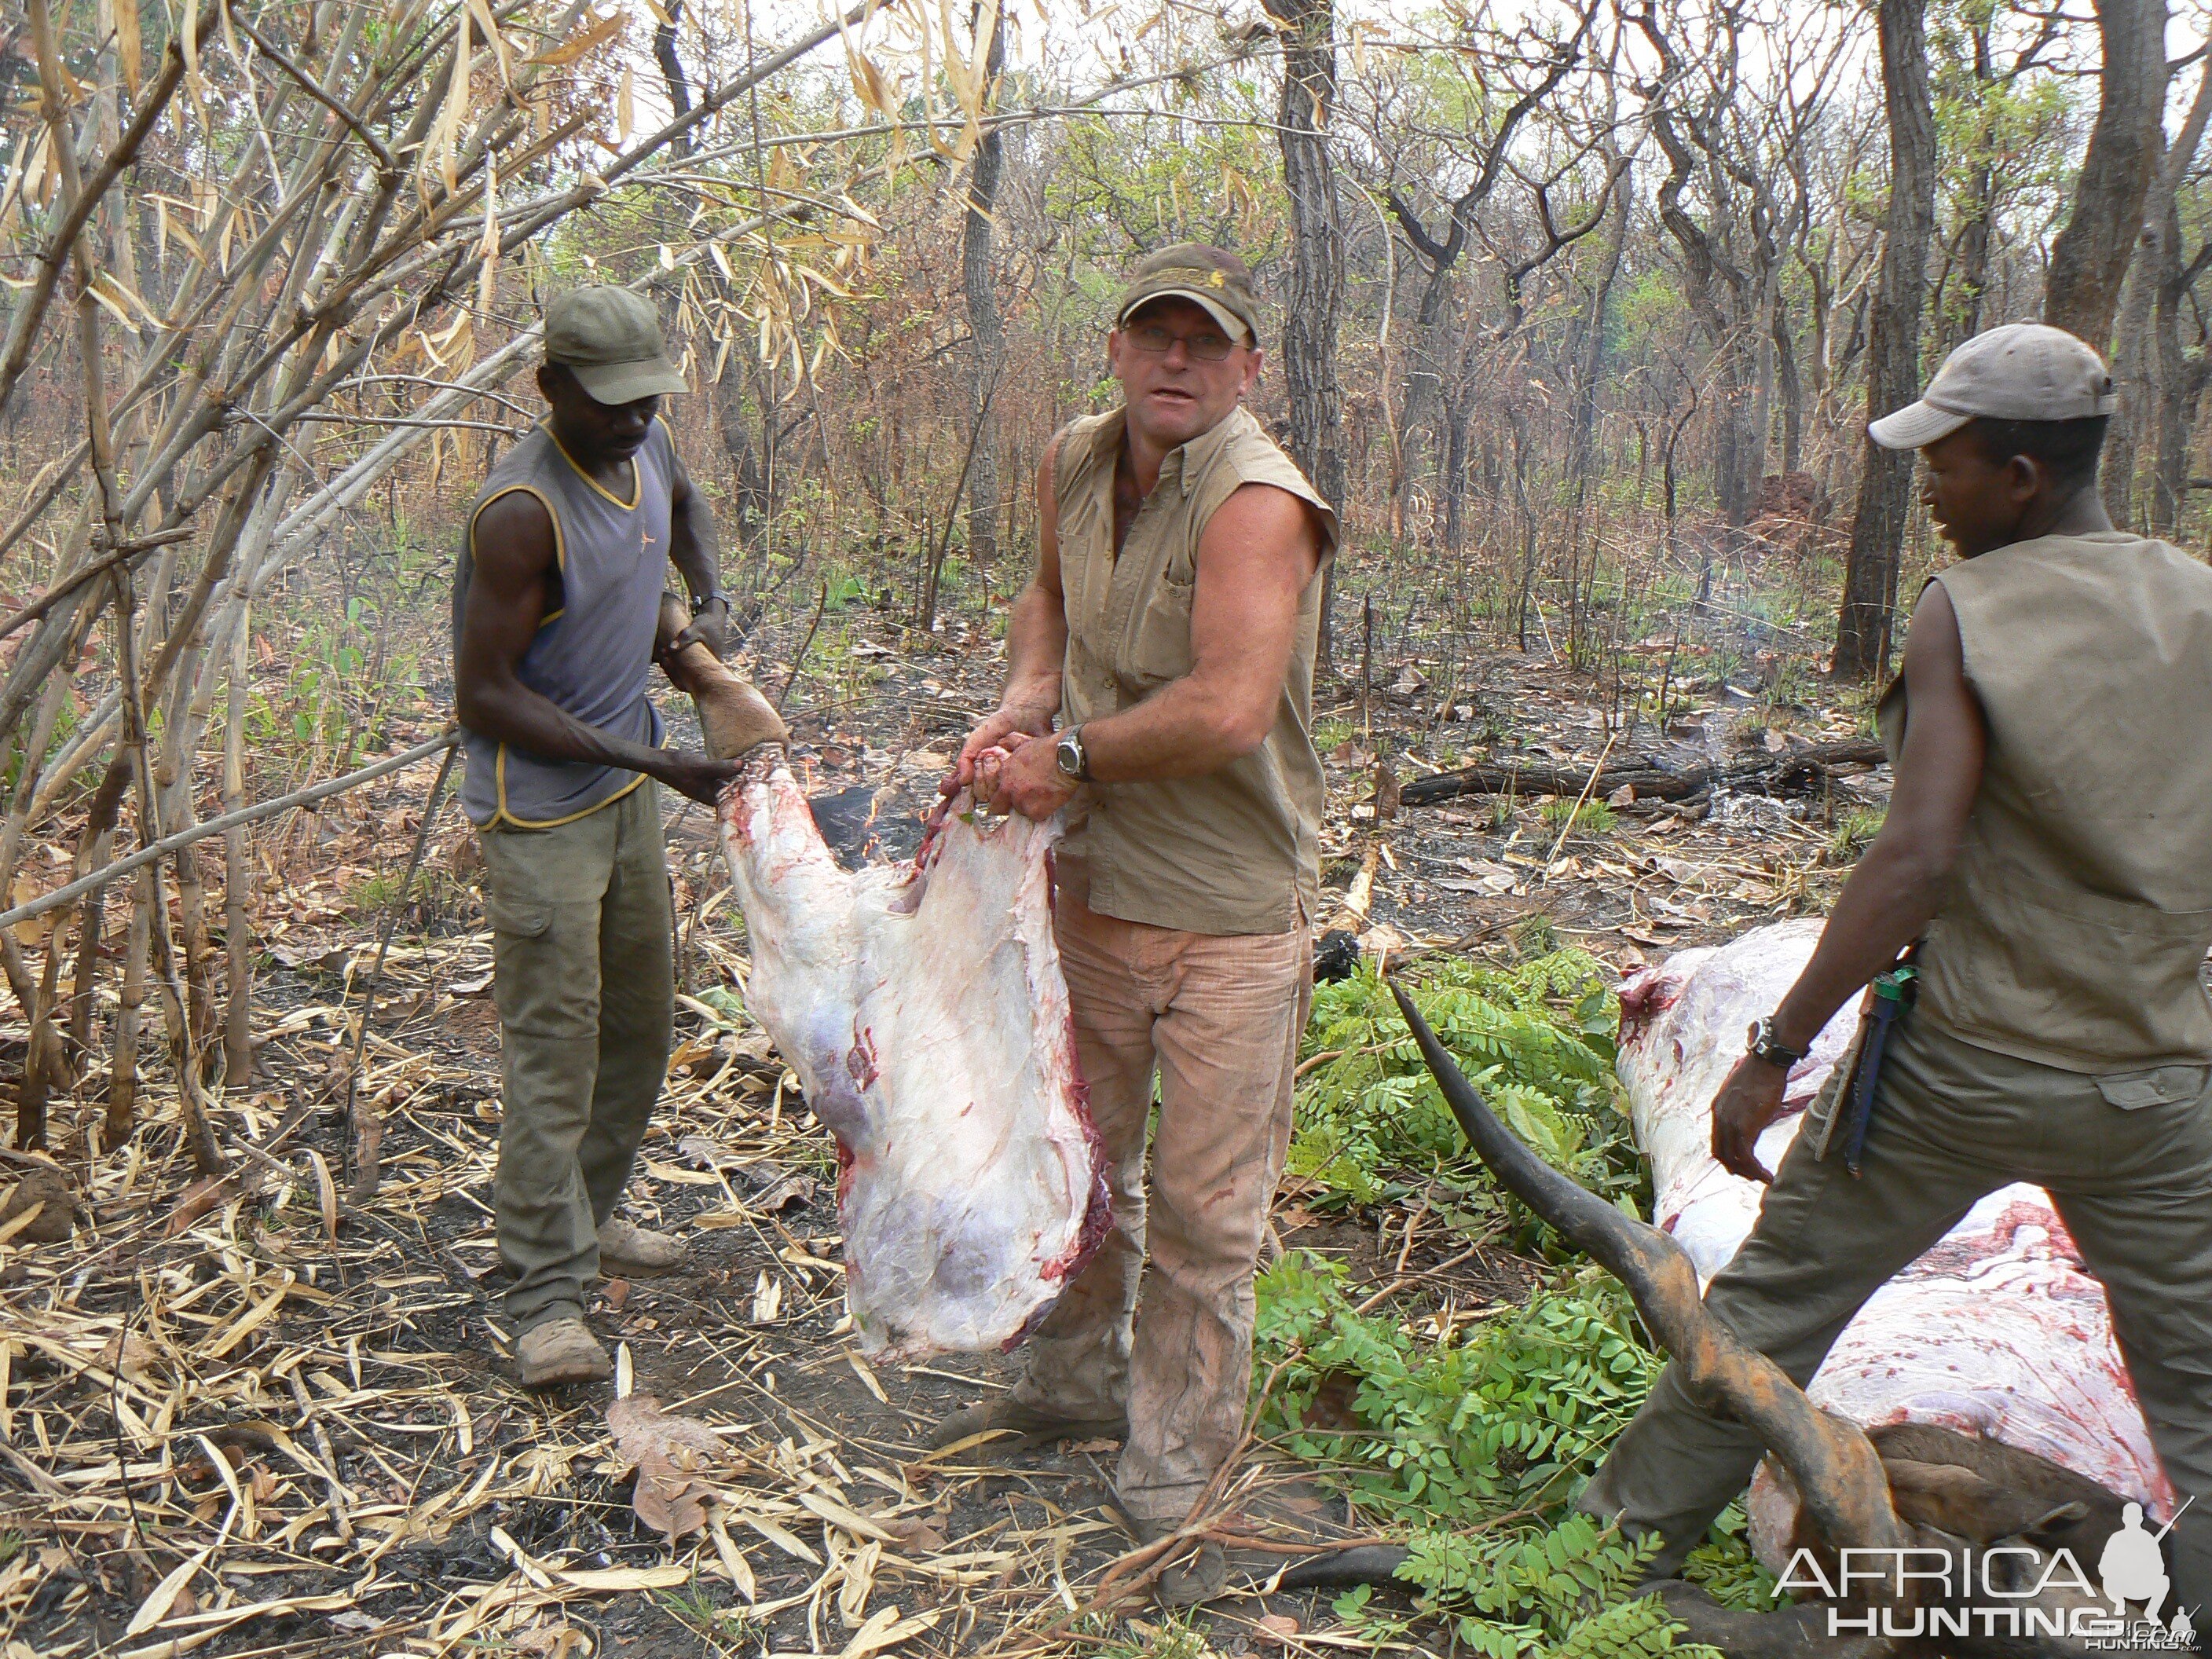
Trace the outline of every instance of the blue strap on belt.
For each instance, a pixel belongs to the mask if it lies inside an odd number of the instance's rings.
[[[1908,963],[1882,972],[1871,981],[1863,1016],[1863,1031],[1858,1061],[1851,1082],[1844,1154],[1846,1167],[1854,1178],[1860,1175],[1863,1152],[1874,1108],[1879,1073],[1887,1042],[1895,1023],[1912,1004],[1917,994],[1917,968]]]

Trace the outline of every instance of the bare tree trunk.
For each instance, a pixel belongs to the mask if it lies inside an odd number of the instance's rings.
[[[983,132],[972,161],[963,229],[962,273],[971,341],[969,364],[971,418],[975,423],[968,477],[967,540],[969,560],[979,570],[996,562],[1000,529],[999,434],[994,397],[1004,350],[1003,331],[992,265],[994,217],[1004,155],[1004,137],[995,126]],[[995,79],[1004,66],[1004,32],[998,0],[979,0],[970,15],[975,27],[981,27],[984,3],[990,4],[985,63],[987,75]]]
[[[1981,331],[1982,308],[1989,282],[1991,203],[1995,180],[1992,163],[1984,156],[1973,169],[1970,185],[1971,210],[1960,237],[1959,266],[1961,298],[1956,331],[1947,332],[1942,342],[1946,350]]]
[[[1614,186],[1613,217],[1608,231],[1588,312],[1583,320],[1574,401],[1571,416],[1568,472],[1578,503],[1584,489],[1594,444],[1598,385],[1603,372],[1606,352],[1606,319],[1611,294],[1621,264],[1632,215],[1633,198],[1631,173],[1624,167]]]
[[[762,462],[760,448],[755,445],[747,422],[744,373],[733,358],[746,347],[742,340],[734,346],[713,387],[717,424],[725,453],[731,463],[737,489],[736,527],[741,545],[750,547],[769,513],[768,482]]]
[[[1282,354],[1288,388],[1294,457],[1323,500],[1342,511],[1346,504],[1337,346],[1343,291],[1343,235],[1334,173],[1326,137],[1335,88],[1333,0],[1263,0],[1270,15],[1285,27],[1283,87],[1279,138],[1291,209],[1293,249]],[[1318,658],[1325,665],[1331,658],[1334,562],[1324,577]]]
[[[665,9],[665,20],[656,22],[652,48],[662,74],[674,117],[682,118],[693,107],[689,82],[677,51],[677,25],[682,15],[683,0],[670,0]],[[690,155],[693,147],[690,131],[677,134],[670,148],[678,157]]]
[[[2186,496],[2189,441],[2212,362],[2202,349],[2191,355],[2185,345],[2182,325],[2197,265],[2185,267],[2181,260],[2179,222],[2176,203],[2168,198],[2166,228],[2158,253],[2162,263],[2154,318],[2154,456],[2148,526],[2150,534],[2169,538],[2179,532]]]
[[[2101,482],[2107,508],[2116,523],[2130,522],[2143,440],[2148,437],[2155,469],[2163,453],[2166,384],[2170,375],[2186,373],[2179,351],[2179,319],[2174,318],[2173,350],[2169,354],[2163,331],[2164,314],[2154,328],[2154,309],[2166,304],[2169,284],[2182,281],[2183,265],[2177,202],[2180,185],[2190,171],[2212,110],[2212,67],[2201,73],[2197,91],[2172,145],[2164,148],[2142,210],[2142,255],[2134,264],[2126,282],[2112,364],[2119,405],[2108,430]],[[2154,505],[2152,517],[2159,520],[2160,509]]]
[[[2117,526],[2129,523],[2138,460],[2136,441],[2145,422],[2154,346],[2149,337],[2151,313],[2164,270],[2160,223],[2149,220],[2142,229],[2143,257],[2134,264],[2124,286],[2110,366],[2118,404],[2110,421],[2100,465],[2100,484],[2108,514]],[[2157,215],[2159,206],[2154,200],[2146,210]]]
[[[151,945],[151,914],[155,901],[154,867],[149,866],[141,872],[137,883],[138,892],[131,907],[117,1015],[113,1027],[109,1091],[102,1140],[104,1148],[112,1151],[126,1143],[134,1129],[138,1088],[138,1048]]]
[[[2099,109],[2078,177],[2069,219],[2053,245],[2043,308],[2045,322],[2072,331],[2102,353],[2107,348],[2124,280],[2143,222],[2144,206],[2158,161],[2166,71],[2164,41],[2167,15],[2166,0],[2098,0],[2096,10],[2103,54]]]
[[[1879,30],[1893,175],[1876,296],[1871,313],[1867,376],[1869,418],[1876,418],[1918,395],[1918,349],[1927,252],[1932,227],[1936,178],[1936,136],[1920,0],[1881,0]],[[1839,677],[1860,680],[1887,668],[1911,471],[1911,457],[1880,448],[1869,438],[1863,443],[1860,485],[1848,553],[1832,672]]]
[[[225,915],[228,976],[223,1037],[225,1058],[224,1076],[226,1091],[242,1095],[251,1083],[253,1061],[252,1038],[252,951],[246,899],[252,876],[246,827],[237,824],[225,832]],[[246,619],[241,617],[234,635],[228,674],[224,754],[224,812],[236,811],[246,805],[244,772],[244,726],[248,690],[246,665]]]
[[[1782,454],[1779,471],[1786,475],[1798,471],[1802,452],[1805,398],[1785,301],[1778,295],[1773,311],[1772,343],[1777,369],[1778,391],[1782,404]]]

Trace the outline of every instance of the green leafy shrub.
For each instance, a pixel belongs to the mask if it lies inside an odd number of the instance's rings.
[[[1587,952],[1563,950],[1496,970],[1459,958],[1442,963],[1411,988],[1426,1018],[1500,1116],[1543,1157],[1601,1194],[1633,1208],[1647,1182],[1633,1148],[1613,1072],[1617,1012],[1607,970]],[[1365,966],[1350,980],[1317,988],[1306,1040],[1307,1058],[1333,1054],[1310,1073],[1300,1092],[1289,1167],[1348,1202],[1369,1206],[1428,1185],[1455,1197],[1460,1212],[1445,1218],[1470,1228],[1504,1227],[1523,1248],[1541,1248],[1550,1233],[1500,1191],[1472,1155],[1403,1023],[1389,988]]]
[[[1377,1518],[1415,1528],[1401,1577],[1417,1593],[1415,1617],[1445,1619],[1460,1648],[1495,1659],[1595,1659],[1677,1652],[1713,1659],[1712,1650],[1675,1646],[1681,1630],[1654,1598],[1626,1599],[1651,1553],[1567,1505],[1646,1396],[1661,1367],[1624,1290],[1509,1199],[1469,1152],[1384,986],[1370,969],[1317,990],[1305,1056],[1316,1064],[1301,1087],[1290,1167],[1326,1189],[1312,1204],[1376,1205],[1419,1191],[1458,1230],[1510,1235],[1522,1249],[1543,1249],[1571,1267],[1529,1298],[1430,1341],[1386,1313],[1356,1313],[1343,1265],[1303,1251],[1288,1252],[1259,1278],[1256,1334],[1263,1427],[1279,1448],[1316,1466]],[[1456,958],[1423,969],[1411,989],[1425,1018],[1499,1115],[1545,1159],[1626,1209],[1648,1204],[1648,1187],[1612,1073],[1618,1012],[1605,966],[1579,951],[1547,950],[1500,969]],[[1730,1510],[1684,1571],[1729,1606],[1771,1607],[1773,1582],[1748,1554],[1741,1509]],[[1337,1600],[1337,1615],[1366,1642],[1397,1642],[1413,1620],[1382,1611],[1364,1588]]]
[[[1690,1553],[1680,1574],[1723,1605],[1745,1611],[1769,1612],[1778,1604],[1778,1592],[1775,1577],[1753,1554],[1749,1546],[1747,1517],[1741,1502],[1731,1504],[1711,1527],[1706,1541]]]
[[[1624,1601],[1657,1546],[1650,1539],[1634,1544],[1566,1505],[1647,1395],[1663,1362],[1644,1341],[1626,1291],[1589,1267],[1455,1339],[1426,1344],[1389,1319],[1352,1310],[1341,1266],[1304,1252],[1289,1252],[1259,1279],[1259,1375],[1273,1377],[1261,1420],[1284,1451],[1321,1466],[1365,1509],[1414,1526],[1400,1577],[1417,1590],[1417,1613],[1449,1620],[1461,1646],[1499,1659],[1533,1655],[1581,1659],[1672,1651],[1679,1628],[1653,1600]],[[1748,1557],[1740,1509],[1732,1509],[1685,1573],[1731,1606],[1772,1607],[1772,1580]],[[1338,1615],[1372,1640],[1392,1639],[1407,1626],[1370,1610],[1365,1589],[1338,1599]]]
[[[1583,1620],[1550,1651],[1550,1659],[1603,1659],[1672,1653],[1703,1659],[1722,1659],[1721,1650],[1708,1644],[1676,1643],[1682,1628],[1656,1595],[1608,1606]]]
[[[1282,1366],[1265,1408],[1293,1455],[1328,1464],[1357,1500],[1383,1513],[1450,1525],[1560,1506],[1641,1404],[1661,1361],[1639,1339],[1626,1293],[1594,1268],[1473,1329],[1464,1340],[1423,1344],[1390,1320],[1352,1310],[1340,1264],[1294,1250],[1273,1265],[1259,1281],[1258,1340],[1263,1373]],[[1314,1420],[1323,1397],[1351,1425]]]

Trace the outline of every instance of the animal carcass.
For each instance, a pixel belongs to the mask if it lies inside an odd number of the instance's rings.
[[[1656,1171],[1660,1225],[1630,1218],[1551,1167],[1503,1126],[1399,988],[1396,999],[1431,1073],[1476,1152],[1505,1188],[1621,1279],[1690,1394],[1752,1431],[1782,1473],[1753,1506],[1757,1543],[1771,1563],[1784,1537],[1832,1577],[1835,1601],[1752,1613],[1724,1607],[1680,1581],[1657,1589],[1692,1637],[1740,1659],[1836,1654],[1848,1659],[2085,1652],[2078,1620],[2106,1612],[2078,1576],[2123,1522],[2121,1492],[2161,1507],[2166,1492],[2087,1280],[2069,1260],[2063,1234],[2039,1193],[2009,1188],[1936,1246],[1890,1301],[1871,1301],[1813,1386],[1826,1410],[1765,1356],[1746,1347],[1703,1304],[1703,1285],[1751,1221],[1756,1194],[1728,1187],[1705,1152],[1711,1102],[1753,1012],[1770,1010],[1811,951],[1817,923],[1765,931],[1716,951],[1687,952],[1628,987],[1622,1065]],[[2008,1606],[2051,1622],[1969,1632],[1968,1559],[2000,1571]],[[1830,1031],[1793,1091],[1802,1108],[1839,1044]],[[1778,1124],[1760,1140],[1761,1157],[1774,1159],[1796,1129]],[[1955,1563],[1955,1575],[1905,1571],[1906,1559]],[[1893,1572],[1844,1576],[1852,1560],[1893,1563]],[[1863,1634],[1839,1640],[1847,1613]]]
[[[864,1351],[895,1359],[1003,1347],[1020,1339],[1095,1249],[1109,1221],[1103,1156],[1086,1109],[1050,917],[1052,830],[1016,817],[986,823],[962,797],[941,806],[912,863],[847,872],[836,864],[785,760],[772,711],[700,646],[665,662],[672,680],[697,697],[710,750],[747,758],[720,802],[720,834],[753,957],[747,1001],[800,1079],[809,1106],[837,1137],[848,1304]]]
[[[2102,1287],[2087,1274],[2048,1197],[2039,1188],[2014,1184],[1988,1195],[1936,1248],[1875,1293],[1840,1337],[1808,1390],[1813,1401],[1873,1431],[1907,1423],[1942,1429],[2033,1452],[2163,1517],[2175,1502],[2117,1351]],[[1741,1052],[1748,1024],[1777,1006],[1811,955],[1822,924],[1809,919],[1759,929],[1719,948],[1685,950],[1625,985],[1620,1064],[1638,1138],[1653,1164],[1656,1221],[1686,1249],[1703,1283],[1727,1262],[1755,1219],[1763,1188],[1723,1170],[1711,1154],[1711,1101]],[[1827,1027],[1788,1081],[1787,1113],[1760,1137],[1759,1159],[1774,1169],[1847,1044],[1856,1018],[1856,1001]],[[1773,1565],[1786,1559],[1796,1509],[1795,1495],[1764,1466],[1750,1501],[1754,1548]]]

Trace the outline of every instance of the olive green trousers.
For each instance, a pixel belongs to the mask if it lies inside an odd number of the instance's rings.
[[[674,1012],[672,907],[657,787],[650,780],[611,804],[569,823],[538,830],[501,826],[481,831],[487,914],[494,933],[494,990],[502,1029],[502,1109],[495,1196],[498,1248],[513,1279],[504,1301],[518,1334],[555,1318],[582,1317],[585,1293],[599,1270],[598,1228],[614,1211],[665,1079]]]
[[[1973,1046],[1923,1019],[1907,1017],[1885,1058],[1859,1177],[1849,1176],[1840,1154],[1815,1158],[1810,1125],[1785,1153],[1751,1234],[1706,1290],[1706,1307],[1746,1344],[1771,1358],[1802,1387],[1867,1297],[1946,1234],[1984,1194],[2017,1180],[2043,1186],[2107,1297],[2115,1334],[2158,1454],[2179,1496],[2196,1498],[2172,1532],[2174,1597],[2203,1626],[2212,1593],[2212,1066],[2180,1064],[2100,1077],[2069,1073]],[[1664,1540],[1654,1573],[1672,1573],[1722,1509],[1745,1488],[1764,1449],[1754,1433],[1698,1406],[1670,1366],[1578,1500],[1580,1509]]]

